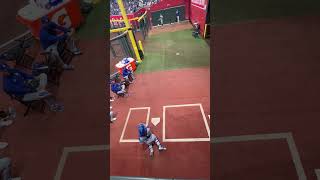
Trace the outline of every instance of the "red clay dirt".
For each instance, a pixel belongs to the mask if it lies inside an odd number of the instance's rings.
[[[27,117],[23,117],[25,107],[15,102],[14,106],[17,110],[18,115],[15,123],[7,128],[1,130],[1,141],[7,141],[9,146],[2,155],[8,155],[14,160],[14,174],[18,175],[25,179],[43,180],[44,179],[53,179],[56,172],[63,148],[73,146],[102,145],[108,144],[108,136],[106,116],[106,100],[105,91],[106,85],[100,82],[105,82],[105,69],[106,65],[105,56],[105,49],[95,47],[104,47],[105,42],[103,40],[81,41],[79,47],[83,50],[84,54],[74,59],[72,63],[77,68],[73,71],[64,73],[61,82],[61,86],[56,90],[55,94],[58,100],[64,104],[65,108],[64,112],[60,113],[52,113],[48,112],[44,114],[35,111],[31,111]],[[105,156],[99,155],[101,161],[95,161],[91,168],[106,166],[108,152],[105,150]],[[72,165],[74,169],[78,169],[78,173],[73,175],[78,180],[85,179],[82,173],[87,173],[81,171],[86,164],[78,164],[78,166]],[[108,179],[107,169],[103,172],[91,174],[91,179]],[[9,104],[9,98],[1,90],[0,97],[0,101],[2,106]],[[90,168],[86,170],[90,173]],[[2,85],[2,77],[0,82]],[[86,152],[82,155],[86,156]],[[67,174],[66,177],[71,177]]]
[[[209,142],[166,142],[162,143],[169,149],[159,154],[158,150],[155,150],[155,156],[151,159],[148,155],[147,148],[137,143],[119,143],[120,138],[125,122],[125,120],[130,108],[145,107],[150,107],[150,119],[156,117],[161,117],[161,122],[155,127],[150,121],[150,126],[154,134],[162,141],[163,106],[201,103],[206,115],[210,114],[210,97],[208,85],[210,81],[209,74],[209,68],[195,68],[193,69],[182,69],[169,71],[155,72],[135,75],[137,78],[134,83],[130,86],[129,97],[116,99],[112,104],[114,111],[118,113],[117,120],[111,125],[110,129],[111,137],[110,142],[111,146],[110,153],[110,172],[111,176],[131,176],[165,178],[196,178],[209,179],[210,173],[210,146]],[[171,119],[169,124],[180,124],[182,119],[179,118],[184,118],[190,122],[189,127],[197,128],[205,122],[198,117],[196,118],[200,120],[190,120],[191,116],[181,116],[174,120]],[[178,128],[174,130],[177,135],[185,134],[187,138],[189,132],[195,130],[187,131]],[[132,132],[137,137],[137,127],[135,126]],[[176,74],[183,74],[183,76],[176,76]],[[170,132],[172,136],[175,132]],[[145,121],[142,117],[141,122]],[[210,125],[208,118],[207,123]],[[199,131],[205,131],[205,126],[204,129]]]
[[[78,152],[69,154],[61,179],[68,180],[76,180],[80,178],[83,179],[89,179],[96,180],[101,179],[106,176],[106,169],[108,166],[108,161],[106,161],[106,157],[107,151],[100,151],[96,152]]]
[[[180,107],[166,108],[166,138],[170,138],[168,139],[175,138],[206,138],[209,136],[208,135],[202,114],[199,106],[192,106],[188,107]],[[179,129],[179,131],[175,130]]]
[[[152,31],[150,31],[149,35],[154,35],[167,32],[174,32],[188,29],[192,29],[192,26],[189,21],[185,21],[183,22],[177,23],[165,25],[163,26],[154,26],[152,29]]]
[[[214,49],[212,66],[214,67],[213,80],[213,101],[216,118],[213,122],[215,126],[214,137],[232,136],[257,134],[291,132],[295,141],[302,163],[304,170],[308,180],[316,180],[315,169],[320,168],[320,145],[316,142],[320,142],[319,126],[320,110],[320,87],[319,83],[320,71],[319,57],[320,26],[319,17],[296,17],[283,19],[262,21],[254,23],[238,24],[215,27],[213,31],[214,37]],[[259,177],[260,180],[281,179],[297,179],[297,174],[292,177],[292,160],[287,158],[283,159],[289,152],[279,143],[270,144],[266,141],[265,146],[255,150],[259,153],[267,150],[270,151],[259,158],[247,152],[251,151],[248,146],[244,149],[239,149],[249,143],[240,143],[241,145],[214,144],[212,147],[213,151],[213,179],[217,180],[226,177],[230,179],[239,179],[253,180],[257,179],[254,170],[264,171],[266,176]],[[271,166],[257,168],[256,164],[268,161],[270,158],[275,160]],[[233,164],[241,162],[241,166],[246,168],[238,172],[232,171]],[[237,153],[241,151],[247,155],[243,157],[239,156],[232,158],[230,153]],[[258,147],[261,142],[257,141],[249,144],[255,143]],[[282,176],[288,171],[288,176]],[[279,170],[283,172],[272,173]],[[223,151],[229,148],[231,151]]]
[[[288,146],[285,140],[272,140],[270,141],[242,142],[233,143],[229,143],[219,144],[215,146],[214,153],[219,155],[213,155],[215,165],[216,164],[219,164],[220,168],[224,169],[224,171],[215,171],[216,175],[214,179],[220,179],[224,180],[233,179],[237,176],[237,179],[261,179],[284,180],[288,179],[293,180],[298,180],[293,162],[289,151]],[[225,156],[218,156],[222,154]],[[287,167],[284,170],[283,167]]]

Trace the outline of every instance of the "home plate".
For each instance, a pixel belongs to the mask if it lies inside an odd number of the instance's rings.
[[[176,53],[176,55],[180,55],[180,53]]]
[[[151,121],[154,126],[158,126],[156,125],[160,123],[160,118],[158,117],[156,118],[152,118]]]

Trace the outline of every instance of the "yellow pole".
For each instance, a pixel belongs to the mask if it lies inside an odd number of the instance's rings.
[[[147,10],[143,15],[138,18],[138,22],[140,22],[143,17],[147,14]]]
[[[110,22],[123,22],[125,20],[120,20],[112,19],[114,20],[110,20]],[[129,19],[129,21],[138,20],[140,18],[136,17],[135,18]]]
[[[125,8],[124,7],[122,0],[117,0],[119,7],[120,10],[123,18],[124,20],[124,22],[127,28],[129,28],[128,34],[134,50],[138,63],[141,63],[141,59],[138,49],[133,33],[131,27],[130,23],[129,23]]]
[[[111,28],[110,33],[120,32],[128,30],[130,28],[125,27],[123,28],[112,29]]]
[[[204,40],[206,37],[207,24],[205,24],[204,35]]]
[[[142,47],[142,43],[139,39],[138,43],[140,48],[144,55],[143,45]]]

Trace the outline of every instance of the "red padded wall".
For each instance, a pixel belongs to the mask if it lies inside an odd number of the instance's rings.
[[[160,10],[165,9],[172,7],[178,6],[185,5],[185,0],[163,0],[159,2],[160,3],[154,4],[154,5],[150,7],[151,12]]]
[[[189,12],[191,22],[193,23],[196,22],[200,23],[200,29],[202,36],[203,34],[206,21],[207,12],[206,10],[208,3],[209,0],[191,0],[190,5],[190,14]]]

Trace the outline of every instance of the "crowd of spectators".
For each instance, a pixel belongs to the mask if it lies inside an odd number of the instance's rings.
[[[123,0],[124,5],[126,9],[126,12],[129,14],[133,13],[137,11],[141,8],[143,7],[147,7],[152,6],[152,5],[157,3],[161,1],[159,0]],[[110,15],[121,15],[120,8],[119,10],[119,5],[117,4],[117,0],[111,0],[110,3]]]

